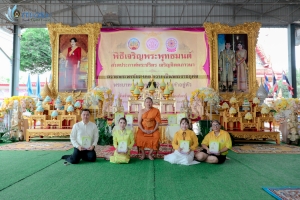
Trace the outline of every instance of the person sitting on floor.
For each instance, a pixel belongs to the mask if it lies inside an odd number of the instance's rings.
[[[126,129],[127,122],[126,118],[123,117],[119,119],[119,130],[115,130],[113,133],[113,144],[116,150],[115,149],[114,155],[110,157],[110,162],[115,163],[129,163],[130,159],[130,151],[132,148],[134,144],[134,138],[132,130]],[[123,152],[118,152],[121,151]]]
[[[66,155],[62,156],[62,159],[64,159],[68,162],[74,164],[78,164],[82,158],[83,161],[94,162],[96,161],[96,153],[94,149],[97,144],[99,136],[97,127],[95,123],[89,121],[90,116],[90,112],[89,109],[84,109],[81,111],[81,115],[82,121],[78,122],[79,123],[74,124],[70,137],[71,142],[74,147],[74,151],[72,155]]]
[[[152,156],[153,150],[154,150],[158,151],[159,141],[160,136],[159,129],[159,123],[161,123],[161,117],[159,109],[152,107],[153,103],[153,102],[152,98],[148,97],[147,97],[144,102],[145,108],[140,111],[138,115],[138,129],[136,137],[136,142],[137,146],[141,151],[141,155],[140,159],[144,161],[145,155],[145,148],[149,148],[150,150],[148,156],[150,160],[154,160],[153,155]]]
[[[214,120],[212,122],[212,127],[213,131],[209,132],[205,137],[202,143],[203,150],[197,153],[195,156],[197,160],[207,162],[207,163],[220,164],[224,163],[226,159],[226,155],[228,154],[228,150],[232,148],[232,143],[231,138],[228,132],[220,129],[221,126],[219,122],[220,121]],[[216,152],[209,152],[213,149],[209,148],[209,145],[213,145],[213,141],[215,146],[216,143],[218,145],[217,150]]]
[[[171,163],[172,164],[191,165],[195,164],[199,164],[201,162],[194,161],[194,151],[198,146],[198,139],[196,135],[193,131],[189,130],[189,122],[188,118],[183,118],[180,120],[180,124],[181,130],[177,131],[174,136],[172,143],[173,149],[175,149],[175,151],[171,154],[164,156],[164,160]],[[185,142],[187,146],[184,146],[183,142]]]

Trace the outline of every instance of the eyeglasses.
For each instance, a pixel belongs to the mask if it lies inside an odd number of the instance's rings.
[[[221,125],[217,124],[212,124],[212,127],[219,127]]]

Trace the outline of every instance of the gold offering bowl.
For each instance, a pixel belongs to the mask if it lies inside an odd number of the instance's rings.
[[[160,86],[160,88],[162,91],[163,92],[164,92],[165,86]]]
[[[144,88],[144,86],[140,86],[138,87],[140,91],[141,93]]]
[[[153,95],[155,92],[155,90],[149,90],[149,92],[153,97]]]
[[[134,95],[134,90],[130,90],[131,94]]]
[[[170,95],[169,94],[165,94],[163,95],[166,100],[168,100]]]
[[[140,95],[141,94],[133,94],[135,100],[139,100],[138,99]]]

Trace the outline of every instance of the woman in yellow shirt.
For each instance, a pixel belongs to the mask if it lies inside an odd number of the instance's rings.
[[[228,150],[232,148],[232,142],[229,133],[223,130],[220,130],[221,125],[220,125],[219,121],[213,119],[212,124],[212,129],[214,130],[207,134],[202,142],[202,144],[203,150],[197,153],[195,156],[197,160],[202,161],[209,163],[216,164],[220,164],[224,163],[226,159],[226,155],[228,154]]]
[[[129,163],[130,159],[130,151],[132,148],[134,144],[134,138],[133,133],[132,131],[125,128],[127,124],[127,122],[126,118],[123,117],[119,119],[119,125],[120,129],[113,132],[113,144],[116,149],[113,156],[110,157],[110,162],[115,163]],[[123,152],[118,152],[121,151]]]
[[[189,120],[186,118],[182,118],[180,122],[180,124],[181,130],[175,133],[174,138],[172,142],[172,146],[176,150],[171,154],[164,156],[164,160],[171,163],[172,164],[191,165],[200,163],[201,162],[194,161],[194,151],[198,146],[198,139],[196,135],[193,131],[189,130]]]

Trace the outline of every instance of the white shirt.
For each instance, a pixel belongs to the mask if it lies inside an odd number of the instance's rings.
[[[85,147],[83,148],[88,148],[93,145],[94,146],[96,146],[98,141],[99,136],[97,127],[95,123],[89,122],[86,124],[82,121],[75,124],[74,123],[70,137],[72,145],[76,148],[77,148],[80,146]]]

